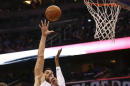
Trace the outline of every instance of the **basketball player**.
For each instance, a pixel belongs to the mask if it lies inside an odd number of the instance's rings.
[[[56,67],[56,71],[57,79],[55,78],[53,73],[51,69],[46,69],[43,73],[44,63],[44,55],[45,45],[46,39],[48,35],[54,32],[55,31],[49,31],[48,29],[49,25],[49,21],[48,23],[46,23],[46,19],[43,24],[43,21],[41,21],[41,25],[38,26],[41,28],[42,34],[40,42],[38,51],[38,55],[34,71],[35,81],[34,86],[53,86],[51,85],[56,86],[65,86],[65,81],[60,68],[59,63],[59,59],[58,59],[61,52],[61,50],[59,50],[57,54],[55,59]]]

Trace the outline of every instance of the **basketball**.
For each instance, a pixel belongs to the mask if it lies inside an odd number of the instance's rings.
[[[55,5],[52,5],[50,6],[46,9],[45,14],[46,18],[50,21],[56,21],[60,18],[62,13],[60,8],[59,7]]]

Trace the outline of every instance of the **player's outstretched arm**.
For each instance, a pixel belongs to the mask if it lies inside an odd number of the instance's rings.
[[[56,67],[60,66],[59,63],[59,57],[62,50],[61,48],[59,51],[58,49],[58,52],[55,58],[55,61]]]
[[[63,49],[60,49],[57,54],[55,58],[56,69],[56,73],[58,84],[58,86],[65,86],[65,81],[60,67],[59,62],[59,57],[62,50]]]
[[[44,63],[44,51],[45,49],[46,37],[51,33],[55,31],[50,31],[48,30],[49,24],[49,20],[47,24],[45,19],[44,24],[42,20],[41,19],[41,24],[39,24],[39,26],[41,29],[42,34],[39,46],[38,51],[38,55],[37,59],[34,70],[34,75],[37,76],[41,75],[43,73]]]

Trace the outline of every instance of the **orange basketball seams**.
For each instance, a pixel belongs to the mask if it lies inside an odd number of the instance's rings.
[[[56,21],[60,18],[62,13],[60,8],[59,7],[55,5],[52,5],[47,8],[45,13],[46,17],[49,21]]]

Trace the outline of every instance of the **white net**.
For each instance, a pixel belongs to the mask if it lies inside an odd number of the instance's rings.
[[[113,39],[115,38],[115,30],[116,24],[118,17],[118,16],[120,12],[120,6],[112,2],[112,0],[84,0],[85,5],[87,6],[88,10],[93,17],[95,21],[96,25],[96,29],[94,37],[96,39],[102,40]]]

